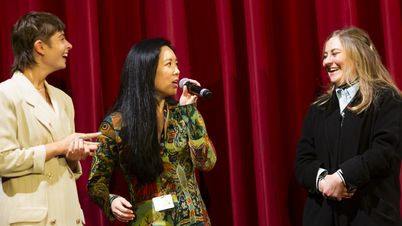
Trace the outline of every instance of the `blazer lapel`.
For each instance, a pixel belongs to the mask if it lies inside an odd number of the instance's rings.
[[[21,92],[23,97],[28,105],[32,107],[31,112],[42,125],[49,131],[52,136],[52,139],[55,140],[56,131],[54,128],[54,122],[55,114],[52,109],[40,95],[29,80],[20,72],[16,72],[11,79],[15,80]]]
[[[66,114],[66,113],[61,104],[63,101],[56,91],[56,88],[50,85],[46,82],[45,82],[48,92],[48,94],[52,102],[53,109],[51,109],[52,116],[52,128],[53,130],[52,135],[54,139],[55,140],[59,140],[66,136],[65,132],[69,130],[66,129],[67,124],[69,124],[70,120]],[[51,107],[47,105],[49,108]]]

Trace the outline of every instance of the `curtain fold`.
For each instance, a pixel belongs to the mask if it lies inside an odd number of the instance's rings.
[[[224,101],[227,141],[229,151],[228,157],[230,180],[230,193],[233,218],[227,225],[258,225],[257,213],[254,208],[244,208],[247,206],[256,206],[256,197],[253,193],[255,190],[255,177],[252,163],[253,155],[253,145],[251,137],[247,136],[247,132],[251,130],[249,123],[239,119],[243,117],[250,118],[250,109],[249,111],[250,95],[246,91],[248,88],[247,64],[238,65],[236,62],[239,57],[238,55],[241,44],[236,42],[234,35],[237,31],[240,36],[244,36],[236,28],[240,21],[235,21],[234,16],[242,12],[236,11],[239,7],[227,0],[217,1],[216,6],[218,21],[218,28],[222,73]],[[245,215],[249,216],[247,218],[243,217]],[[241,139],[245,137],[249,137],[246,139]]]
[[[205,120],[209,135],[217,148],[218,161],[216,166],[210,173],[199,172],[201,189],[213,225],[300,226],[301,222],[305,191],[294,178],[294,162],[296,146],[305,112],[312,101],[328,85],[328,78],[322,67],[322,49],[325,39],[332,31],[348,26],[359,26],[370,34],[384,62],[398,84],[402,89],[402,6],[399,0],[376,1],[348,0],[333,1],[313,0],[300,1],[294,0],[277,1],[273,0],[211,0],[197,1],[175,0],[170,1],[150,0],[100,0],[16,0],[2,2],[0,17],[2,25],[0,29],[0,82],[10,77],[10,67],[13,61],[10,40],[11,27],[21,15],[31,10],[52,12],[60,17],[66,24],[66,34],[73,47],[69,55],[67,69],[55,73],[48,78],[49,82],[59,87],[73,98],[76,112],[76,129],[79,133],[96,131],[102,119],[109,111],[119,91],[121,69],[127,54],[132,45],[143,38],[160,37],[170,39],[178,57],[181,76],[195,79],[213,92],[213,99],[199,99],[198,106]],[[117,222],[109,223],[100,210],[88,197],[86,185],[91,163],[91,157],[82,162],[84,173],[77,183],[82,206],[88,226],[125,225]],[[120,172],[116,172],[111,188],[113,192],[127,196],[126,185]]]

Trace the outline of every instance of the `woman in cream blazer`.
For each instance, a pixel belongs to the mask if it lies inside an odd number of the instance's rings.
[[[80,160],[97,147],[96,143],[84,141],[83,136],[89,138],[97,136],[96,134],[84,134],[74,133],[74,110],[71,98],[62,91],[48,84],[45,79],[49,74],[66,66],[66,58],[72,46],[64,37],[64,24],[54,15],[47,13],[31,12],[22,17],[13,27],[12,40],[14,55],[14,63],[12,67],[12,78],[0,83],[0,177],[1,181],[0,194],[0,225],[60,225],[67,226],[84,224],[84,218],[79,202],[75,181],[81,174]]]

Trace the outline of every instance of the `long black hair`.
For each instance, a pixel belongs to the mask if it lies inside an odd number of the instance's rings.
[[[159,176],[163,169],[157,133],[156,103],[155,83],[155,79],[161,47],[166,46],[171,47],[169,41],[159,38],[141,40],[131,48],[127,56],[122,70],[121,79],[120,92],[112,111],[120,112],[122,117],[122,125],[121,134],[123,149],[120,156],[120,162],[130,176],[136,177],[137,181],[141,184],[145,184],[154,180]]]

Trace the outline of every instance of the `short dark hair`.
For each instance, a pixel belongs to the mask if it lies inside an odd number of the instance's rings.
[[[14,55],[14,60],[13,64],[11,68],[11,73],[17,72],[17,70],[21,71],[36,64],[33,54],[33,50],[34,44],[37,40],[41,40],[50,46],[49,38],[57,32],[64,31],[65,27],[64,23],[56,16],[50,13],[46,12],[37,12],[33,11],[26,14],[19,19],[14,25],[12,29],[11,40],[12,47]]]

